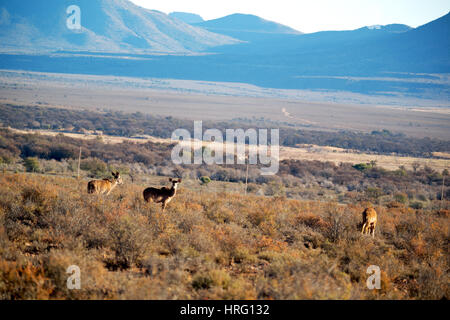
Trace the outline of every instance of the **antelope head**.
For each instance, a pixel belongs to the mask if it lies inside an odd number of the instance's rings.
[[[114,173],[113,171],[112,174],[114,180],[118,185],[122,185],[123,183],[122,177],[121,177],[119,172],[118,171]]]
[[[176,190],[178,186],[178,183],[179,185],[182,181],[182,179],[181,178],[177,179],[174,179],[170,178],[169,180],[172,184],[172,188]]]

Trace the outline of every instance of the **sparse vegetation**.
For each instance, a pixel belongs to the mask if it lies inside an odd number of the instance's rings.
[[[170,117],[154,116],[139,112],[133,113],[127,113],[115,111],[102,112],[33,106],[14,106],[0,103],[0,116],[3,126],[8,126],[19,129],[37,129],[62,130],[69,132],[103,131],[103,134],[130,137],[144,134],[169,139],[174,128],[185,128],[193,131],[193,122]],[[374,152],[380,154],[389,154],[396,153],[400,155],[427,157],[431,157],[433,152],[448,152],[450,148],[450,141],[427,138],[412,138],[400,133],[395,133],[385,130],[367,133],[348,131],[333,132],[296,129],[282,124],[277,124],[276,128],[283,127],[280,133],[280,144],[284,146],[295,146],[301,144],[314,144],[322,146],[330,146],[367,152]],[[219,122],[205,121],[203,125],[204,129],[215,128],[220,130],[236,128],[255,128],[254,124],[243,121],[223,121]],[[65,149],[59,145],[55,145],[56,150],[51,152],[61,153],[60,157],[67,158],[70,153],[77,151],[73,149]],[[273,127],[273,123],[261,123],[255,127],[267,129]]]
[[[439,172],[427,166],[416,166],[410,171],[403,167],[390,171],[377,166],[374,161],[355,166],[328,162],[287,160],[281,161],[278,176],[261,176],[257,167],[249,168],[247,195],[243,192],[247,174],[245,165],[173,165],[169,161],[171,146],[166,144],[125,142],[112,145],[98,139],[89,140],[75,139],[59,134],[53,137],[36,134],[20,134],[0,128],[0,154],[3,171],[0,178],[0,299],[441,299],[450,297],[448,271],[449,201],[450,194],[448,172]],[[167,176],[183,178],[181,188],[164,213],[158,205],[146,203],[141,194],[148,185],[167,184]],[[124,176],[124,187],[115,189],[108,197],[87,194],[88,177],[105,178],[112,170]],[[361,235],[361,214],[370,202],[378,213],[377,231],[374,239]],[[368,290],[366,286],[368,265],[379,265],[382,271],[382,290]],[[66,268],[71,265],[80,266],[82,279],[82,290],[68,290]],[[75,179],[80,146],[82,150],[81,180]]]
[[[143,8],[127,0],[53,1],[3,1],[0,10],[0,209],[0,300],[293,300],[297,299],[338,300],[448,300],[450,296],[450,177],[450,84],[449,43],[450,14],[415,28],[403,24],[377,25],[351,30],[303,34],[282,24],[296,21],[272,22],[251,14],[235,14],[207,21],[195,14],[176,12],[170,14]],[[275,318],[279,310],[263,303],[205,308],[199,302],[165,309],[167,319],[224,316]],[[345,10],[360,21],[368,20],[362,1],[322,9],[313,30],[330,11],[338,18]],[[419,18],[418,7],[404,3],[388,13]],[[395,317],[383,308],[374,307],[357,314],[363,319],[369,313]],[[369,4],[375,18],[388,11],[387,5]],[[186,147],[193,141],[194,149],[174,149],[177,133]],[[262,169],[265,158],[278,173],[269,176]],[[405,305],[397,311],[405,318],[415,310]],[[310,21],[320,10],[303,8]],[[71,288],[72,271],[79,275],[76,288]],[[147,304],[148,315],[159,314],[153,304]],[[12,304],[14,318],[22,306]],[[117,310],[108,305],[101,310],[113,313]],[[372,279],[382,287],[369,288]],[[349,307],[345,316],[357,313]],[[254,158],[251,150],[263,151]],[[440,4],[433,7],[435,13],[442,9]],[[211,11],[204,3],[202,12]]]
[[[35,165],[32,170],[46,173],[72,176],[77,174],[78,152],[68,154],[69,158],[52,157],[54,153],[47,153],[51,145],[56,152],[59,146],[65,149],[76,150],[82,147],[81,176],[93,178],[109,178],[111,171],[118,171],[136,183],[146,181],[140,178],[144,175],[175,176],[184,178],[197,179],[204,187],[215,186],[215,182],[230,182],[233,190],[243,190],[247,174],[245,165],[174,165],[164,159],[170,158],[171,145],[148,142],[144,143],[128,142],[110,144],[94,140],[75,139],[63,135],[51,136],[35,134],[21,134],[5,129],[0,129],[0,154],[10,159],[2,164],[3,170],[18,172],[27,170],[25,159],[29,157],[35,158]],[[386,204],[393,200],[406,205],[408,201],[421,201],[425,208],[430,208],[433,200],[450,197],[450,179],[443,179],[445,172],[441,173],[427,166],[421,167],[410,171],[403,167],[392,171],[368,163],[363,171],[347,163],[335,164],[330,162],[318,161],[282,160],[278,175],[270,177],[261,176],[258,167],[250,166],[248,176],[248,192],[262,195],[314,200],[319,199],[335,200],[344,203],[367,200],[379,204]],[[400,194],[404,194],[403,198],[398,198]]]
[[[177,197],[163,215],[159,207],[146,204],[140,196],[143,186],[129,183],[126,188],[115,190],[108,199],[101,196],[85,196],[86,182],[70,178],[29,174],[0,174],[0,269],[0,298],[5,299],[433,299],[449,298],[447,244],[449,235],[448,224],[449,215],[441,214],[450,208],[424,210],[405,207],[376,207],[379,217],[375,239],[360,234],[363,203],[340,205],[335,202],[289,200],[283,197],[245,196],[232,193],[197,193],[182,187]],[[368,265],[379,265],[382,271],[382,290],[368,290],[366,286]],[[82,290],[68,290],[66,284],[68,265],[77,265],[81,268]]]

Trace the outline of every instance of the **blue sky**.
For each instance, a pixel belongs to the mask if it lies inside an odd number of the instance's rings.
[[[450,11],[450,0],[307,0],[260,0],[256,1],[252,0],[131,0],[135,3],[143,7],[169,13],[175,11],[191,12],[199,14],[206,20],[218,18],[233,13],[241,13],[254,14],[266,19],[278,22],[307,33],[328,30],[349,30],[369,25],[397,23],[401,23],[416,27],[442,16]]]

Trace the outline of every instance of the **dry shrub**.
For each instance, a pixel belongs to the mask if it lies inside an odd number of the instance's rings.
[[[393,208],[404,208],[405,206],[404,204],[397,201],[390,201],[390,202],[386,204],[386,207],[390,209]]]
[[[218,246],[215,240],[212,232],[208,228],[203,225],[199,224],[194,226],[191,232],[187,235],[186,239],[189,246],[198,252],[205,253],[214,253],[218,250]]]
[[[297,223],[302,224],[312,229],[320,232],[324,232],[330,228],[330,223],[326,221],[321,217],[310,213],[306,213],[306,214],[299,215],[296,220],[297,220]]]
[[[276,260],[266,267],[264,277],[258,277],[256,284],[258,298],[263,299],[346,299],[350,298],[352,290],[352,286],[348,275],[338,269],[324,257],[308,258],[307,257],[295,258],[287,256],[283,256]]]
[[[146,219],[143,217],[139,218],[128,216],[117,217],[108,227],[108,245],[114,254],[112,258],[108,258],[105,262],[107,267],[112,270],[122,269],[123,270],[130,268],[133,264],[137,263],[144,253],[150,241],[148,230],[145,229]]]
[[[256,247],[259,250],[265,250],[278,252],[282,252],[286,250],[288,243],[284,242],[262,235],[257,238]]]
[[[46,185],[38,185],[36,186],[29,186],[24,188],[21,194],[21,200],[22,204],[15,213],[15,215],[9,215],[7,219],[17,220],[24,224],[39,228],[43,228],[47,226],[46,216],[52,209],[57,197],[57,193],[55,189]]]
[[[104,266],[101,260],[101,255],[95,251],[90,253],[82,248],[72,251],[65,250],[57,251],[53,251],[45,255],[43,259],[45,274],[52,282],[54,290],[51,297],[57,299],[111,299],[118,298],[122,289],[116,278],[114,273],[109,272]],[[67,273],[67,268],[74,265],[80,268],[81,289],[67,289],[67,281],[70,274]]]
[[[228,223],[232,221],[233,221],[234,215],[232,210],[226,207],[219,207],[214,209],[208,208],[208,209],[205,214],[211,220],[217,223]]]
[[[8,196],[9,201],[3,205],[5,208],[4,225],[9,239],[18,241],[25,243],[27,239],[32,238],[36,230],[45,229],[51,225],[50,217],[53,213],[55,204],[57,200],[57,193],[55,187],[44,183],[38,184],[34,181],[21,181],[27,185],[21,190]]]
[[[447,218],[449,218],[450,216],[450,210],[446,209],[440,209],[436,211],[436,215],[440,217]]]
[[[204,219],[203,215],[197,212],[195,212],[187,211],[183,213],[178,215],[174,218],[177,222],[177,228],[182,232],[188,234],[192,233],[198,227],[202,226],[206,226],[210,223]]]
[[[194,276],[191,284],[193,289],[197,291],[197,298],[200,299],[207,297],[214,299],[231,299],[235,300],[256,299],[256,294],[250,282],[241,277],[232,277],[225,269],[214,269],[200,273]]]
[[[0,263],[0,299],[5,300],[14,300],[18,299],[23,300],[40,300],[49,299],[54,289],[51,281],[44,273],[42,266],[35,266],[30,263],[23,265],[21,265],[16,262],[1,260]]]
[[[258,205],[257,204],[256,208],[251,208],[249,214],[248,213],[248,218],[253,225],[258,226],[262,225],[264,223],[269,224],[273,224],[274,222],[275,214],[276,214],[274,210],[269,205],[268,207],[266,203]]]
[[[174,255],[181,252],[186,244],[188,242],[184,239],[186,239],[186,236],[182,234],[178,234],[177,232],[169,232],[164,234],[163,234],[159,237],[158,242],[160,245],[159,251],[161,254],[168,255]]]
[[[449,279],[448,274],[446,270],[442,270],[439,266],[421,266],[417,280],[417,298],[422,299],[444,300],[448,300],[450,296]]]
[[[333,207],[327,209],[327,214],[325,218],[326,223],[330,226],[325,231],[325,236],[333,243],[337,242],[340,240],[348,238],[350,233],[356,232],[358,224],[350,215],[344,212],[344,208],[340,207],[335,207],[331,206]]]

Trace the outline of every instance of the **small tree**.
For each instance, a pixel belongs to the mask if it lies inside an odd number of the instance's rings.
[[[37,172],[40,170],[39,163],[38,159],[35,157],[29,157],[24,160],[24,165],[26,169],[27,172]]]
[[[80,166],[82,170],[89,171],[90,176],[95,177],[102,177],[108,174],[109,174],[107,170],[107,164],[103,161],[99,159],[95,158],[91,158],[89,159],[85,159],[81,161],[81,166]]]
[[[207,176],[203,176],[198,180],[200,180],[200,184],[203,186],[207,186],[211,181],[211,179]]]
[[[361,163],[353,165],[353,169],[354,168],[359,171],[364,172],[364,171],[372,169],[373,167],[371,163]]]

